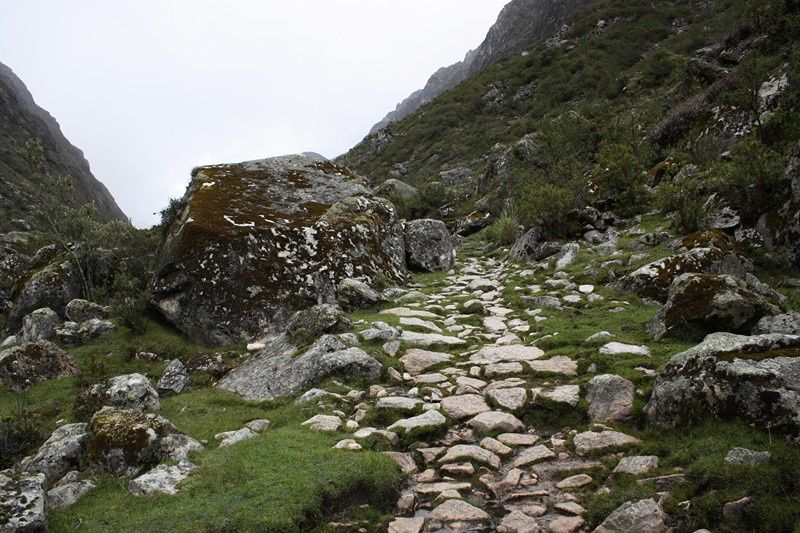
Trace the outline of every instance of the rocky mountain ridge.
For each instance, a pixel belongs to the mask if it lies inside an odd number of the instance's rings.
[[[101,220],[128,220],[106,187],[94,177],[82,152],[67,140],[55,118],[36,104],[29,90],[10,68],[0,62],[0,207],[7,216],[0,223],[0,228],[22,230],[28,225],[37,226],[35,191],[38,184],[32,181],[30,169],[21,154],[26,142],[38,139],[42,144],[44,159],[47,171],[56,176],[68,176],[73,186],[73,201],[77,204],[93,202]]]
[[[395,110],[389,113],[371,128],[370,135],[412,114],[445,92],[494,63],[511,55],[522,52],[557,29],[568,20],[578,10],[593,0],[512,0],[502,10],[497,20],[488,32],[484,41],[475,49],[468,52],[463,60],[447,67],[442,67],[431,76],[424,88],[417,90],[399,104]]]

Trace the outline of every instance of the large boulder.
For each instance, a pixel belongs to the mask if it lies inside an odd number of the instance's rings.
[[[420,219],[406,223],[405,240],[406,256],[409,267],[415,270],[426,272],[449,270],[453,266],[455,259],[455,250],[451,236],[443,221],[428,219]]]
[[[146,414],[137,410],[106,407],[94,414],[89,425],[88,461],[92,470],[109,472],[119,476],[132,477],[166,459],[160,442],[168,435],[177,433],[176,429],[168,420],[153,414]]]
[[[65,309],[65,315],[69,320],[79,324],[92,319],[99,319],[101,320],[109,318],[111,311],[109,308],[83,299],[74,299],[68,303]]]
[[[88,430],[88,425],[84,423],[65,424],[56,429],[40,448],[34,456],[26,458],[21,462],[19,470],[29,472],[38,472],[44,474],[47,486],[51,485],[71,471],[85,468],[87,461],[87,444],[89,439]]]
[[[49,308],[62,315],[68,303],[82,294],[82,287],[80,279],[69,259],[52,263],[38,270],[30,272],[17,282],[12,292],[4,326],[5,333],[9,334],[19,330],[22,326],[23,317],[38,309]]]
[[[538,228],[531,228],[516,240],[510,251],[509,256],[512,259],[523,262],[534,262],[543,260],[556,254],[561,250],[561,245],[551,241],[543,241],[541,237],[541,233]]]
[[[155,307],[170,321],[195,341],[210,344],[223,344],[261,335],[265,329],[282,327],[293,313],[319,303],[335,302],[335,288],[344,278],[355,277],[371,282],[377,277],[402,282],[407,278],[403,232],[394,207],[386,200],[371,197],[362,180],[347,169],[319,159],[295,155],[235,164],[210,166],[196,169],[183,201],[185,207],[169,228],[165,243],[161,249],[151,289]]]
[[[50,340],[55,336],[56,329],[60,326],[61,321],[57,313],[49,308],[41,308],[30,313],[23,318],[23,322],[21,338],[25,341]]]
[[[79,371],[74,359],[65,352],[55,345],[48,341],[28,342],[0,351],[0,378],[9,389],[15,392],[21,392],[42,381],[77,375]]]
[[[217,384],[220,388],[237,393],[249,400],[264,400],[291,396],[303,392],[328,376],[339,375],[374,381],[380,377],[382,367],[379,362],[358,348],[351,348],[337,337],[326,335],[319,339],[301,355],[297,356],[297,348],[285,335],[277,339],[236,369],[232,371]]]
[[[758,323],[752,331],[753,334],[765,334],[772,333],[792,335],[800,335],[800,313],[793,311],[788,313],[763,317]]]
[[[96,383],[79,394],[75,401],[74,413],[82,419],[88,419],[96,412],[102,408],[112,406],[117,408],[141,411],[155,411],[160,409],[159,396],[147,377],[138,373],[133,373],[114,377],[102,382]]]
[[[792,440],[800,442],[800,337],[775,334],[752,336],[743,336],[727,333],[716,333],[709,336],[700,344],[671,358],[656,380],[651,397],[644,410],[651,421],[663,427],[672,428],[697,422],[704,417],[727,418],[740,418],[757,426],[787,435]]]
[[[657,339],[667,336],[690,341],[699,341],[709,333],[718,332],[749,333],[762,317],[779,313],[782,305],[779,296],[754,278],[745,280],[729,275],[685,274],[675,279],[669,291],[668,299],[663,309],[656,314],[649,325],[650,332]]]
[[[752,264],[736,249],[734,241],[727,235],[717,230],[708,230],[686,236],[672,244],[672,248],[678,250],[677,254],[649,263],[620,279],[615,285],[617,289],[633,293],[644,298],[649,298],[663,303],[667,299],[670,287],[675,278],[687,273],[726,274],[743,277],[753,269]]]
[[[617,422],[626,420],[632,417],[634,397],[634,386],[632,382],[620,376],[612,374],[604,374],[593,377],[588,383],[587,390],[588,413],[593,421],[604,422]]]
[[[418,189],[398,179],[390,178],[374,189],[377,196],[391,200],[395,200],[399,199],[404,200],[410,200],[418,197],[420,193]]]
[[[47,530],[47,522],[45,513],[46,501],[46,495],[44,487],[45,475],[38,473],[21,473],[5,470],[0,473],[0,531],[7,532],[42,532]]]

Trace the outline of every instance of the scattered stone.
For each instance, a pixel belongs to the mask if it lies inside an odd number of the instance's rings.
[[[592,483],[593,479],[591,476],[584,474],[573,475],[562,480],[556,484],[557,488],[564,490],[580,488]]]
[[[606,344],[599,349],[599,353],[606,355],[628,355],[649,356],[650,352],[649,348],[645,346],[640,346],[620,343],[618,342],[611,342]]]
[[[491,411],[491,409],[487,404],[482,396],[474,394],[465,394],[467,395],[451,396],[442,399],[441,404],[442,410],[448,414],[452,419],[459,420],[469,418],[481,413]]]
[[[548,401],[558,403],[563,403],[575,407],[580,402],[580,387],[577,385],[564,385],[558,386],[551,389],[535,388],[531,390],[532,394],[532,401],[536,402],[538,398],[543,398]]]
[[[431,346],[438,345],[457,346],[464,345],[468,342],[464,339],[433,333],[421,333],[409,331],[403,331],[401,335],[401,340],[410,344],[420,346]]]
[[[522,388],[504,388],[502,389],[495,389],[488,392],[487,396],[492,399],[495,403],[501,407],[514,412],[524,406],[527,400],[527,391]]]
[[[608,516],[602,524],[595,529],[595,533],[664,533],[669,530],[665,523],[666,516],[654,499],[646,499],[636,502],[627,502],[618,508]]]
[[[467,522],[484,521],[489,519],[489,515],[484,511],[462,500],[451,499],[446,501],[438,506],[430,513],[429,518],[434,520],[438,520],[444,522]]]
[[[129,484],[129,492],[135,496],[139,496],[150,495],[156,493],[171,495],[177,494],[178,490],[178,485],[183,481],[188,478],[192,471],[196,468],[195,465],[187,461],[182,461],[176,466],[159,465],[148,472],[138,477],[131,480]]]
[[[726,455],[725,462],[729,464],[736,465],[757,466],[770,464],[771,458],[771,453],[767,451],[759,452],[740,447],[735,447]]]
[[[342,427],[342,421],[338,416],[322,415],[315,415],[315,416],[305,421],[301,425],[305,426],[314,431],[322,431],[326,432],[337,431]]]
[[[511,446],[532,446],[539,440],[538,436],[530,434],[510,433],[503,433],[497,436],[497,440],[506,445]]]
[[[575,533],[585,524],[585,520],[583,518],[576,516],[572,516],[568,517],[559,517],[551,521],[548,525],[548,533]]]
[[[277,339],[264,350],[253,356],[240,366],[226,375],[218,384],[220,388],[239,394],[248,400],[261,400],[281,398],[294,395],[313,386],[331,375],[341,374],[361,378],[368,382],[373,382],[379,379],[382,367],[378,361],[359,348],[349,347],[336,336],[325,335],[320,338],[300,356],[296,356],[297,348],[285,335]]]
[[[752,332],[754,335],[763,334],[773,334],[800,335],[800,313],[794,311],[789,313],[770,316],[765,316],[757,323]]]
[[[532,447],[524,449],[516,458],[513,463],[513,468],[520,468],[546,461],[553,459],[557,456],[555,453],[544,445],[537,445]]]
[[[498,526],[497,531],[500,533],[540,533],[540,528],[535,519],[520,511],[512,511],[503,518]]]
[[[349,451],[361,451],[362,447],[359,443],[352,439],[343,439],[336,443],[333,448],[335,449]]]
[[[367,284],[360,280],[352,278],[346,278],[337,286],[337,299],[342,308],[348,311],[356,310],[370,307],[375,305],[382,301],[381,295]]]
[[[521,431],[524,427],[523,423],[511,414],[499,411],[491,411],[478,414],[467,423],[476,430],[484,433],[488,433],[497,431],[508,432]]]
[[[476,353],[469,358],[470,362],[477,364],[494,364],[508,362],[529,362],[540,358],[545,354],[542,350],[534,346],[511,345],[505,346],[487,345],[482,348]]]
[[[587,431],[576,435],[573,441],[577,455],[587,455],[585,454],[618,449],[630,445],[639,443],[640,439],[612,430],[606,430],[599,432]]]
[[[79,324],[93,319],[102,320],[108,319],[111,314],[111,309],[83,299],[74,299],[66,305],[65,312],[65,317],[69,320]]]
[[[247,427],[245,427],[238,430],[225,432],[215,435],[216,439],[221,441],[219,445],[221,447],[226,447],[258,436],[256,432]],[[313,426],[312,429],[316,429]]]
[[[48,491],[46,497],[48,508],[63,508],[71,506],[75,503],[85,494],[97,486],[91,480],[77,480],[78,471],[72,471],[73,476],[67,475],[52,488]]]
[[[421,533],[425,519],[424,517],[415,517],[413,518],[397,518],[390,523],[388,527],[388,533]]]
[[[430,410],[420,415],[406,419],[399,420],[387,428],[391,431],[402,429],[406,433],[414,431],[421,431],[433,429],[446,425],[446,419],[442,414],[435,410]]]
[[[173,359],[167,366],[162,376],[157,383],[157,389],[159,394],[179,394],[187,391],[191,388],[189,378],[187,374],[186,369],[179,359]]]
[[[612,472],[618,474],[620,473],[635,476],[641,475],[658,468],[659,460],[657,456],[633,456],[629,457],[623,457]]]
[[[428,351],[416,348],[409,348],[400,360],[406,371],[414,374],[418,374],[435,365],[452,360],[452,355],[445,353]]]
[[[408,411],[413,411],[419,408],[423,402],[419,399],[404,397],[381,397],[376,403],[376,408],[381,409],[388,409]]]
[[[443,331],[440,327],[433,323],[433,322],[414,317],[400,317],[400,323],[402,326],[413,327],[417,327],[438,333],[442,333]]]
[[[417,471],[417,466],[410,453],[405,453],[390,451],[385,451],[383,453],[397,463],[403,473],[409,475]]]
[[[627,420],[632,416],[634,396],[634,386],[632,382],[617,375],[609,374],[594,376],[588,383],[587,390],[588,413],[593,421],[608,422],[617,422]]]

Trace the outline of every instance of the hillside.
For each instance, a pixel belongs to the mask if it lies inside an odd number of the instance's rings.
[[[0,206],[5,216],[0,221],[0,230],[26,229],[26,223],[37,228],[40,224],[37,212],[37,189],[41,184],[37,182],[25,152],[27,143],[32,140],[40,142],[45,170],[55,176],[68,176],[72,184],[71,202],[77,205],[94,202],[101,220],[127,220],[106,187],[92,175],[89,165],[82,152],[66,139],[56,121],[50,114],[35,103],[32,96],[24,84],[7,66],[0,64]]]
[[[512,0],[503,8],[496,21],[479,47],[468,52],[463,60],[447,67],[443,67],[431,76],[425,87],[413,93],[398,105],[399,106],[371,128],[370,134],[404,118],[450,89],[489,66],[504,58],[522,52],[569,20],[578,9],[588,4],[591,0]]]
[[[673,175],[689,163],[703,179],[688,193],[706,196],[717,191],[736,204],[736,165],[719,158],[737,145],[740,153],[765,147],[768,156],[780,159],[791,153],[798,134],[796,91],[796,5],[790,2],[690,1],[663,3],[604,0],[584,9],[559,36],[482,71],[400,121],[366,138],[338,161],[370,177],[376,184],[393,177],[424,189],[424,198],[435,198],[430,207],[441,216],[456,217],[477,209],[497,214],[512,210],[523,224],[543,223],[557,229],[570,209],[598,201],[625,214],[647,208],[660,191],[674,185]],[[770,204],[779,206],[777,198],[763,198],[748,210],[756,220]]]

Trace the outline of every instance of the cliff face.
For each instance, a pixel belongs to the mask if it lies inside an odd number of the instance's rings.
[[[65,175],[70,177],[74,185],[73,200],[80,204],[95,202],[99,218],[106,220],[128,220],[105,186],[92,175],[89,165],[81,151],[70,143],[62,133],[58,123],[48,112],[37,105],[25,85],[7,66],[0,64],[0,210],[5,215],[0,222],[0,231],[25,228],[26,224],[37,227],[35,191],[38,185],[31,180],[30,171],[19,150],[31,139],[39,139],[42,143],[47,170],[54,175]]]
[[[424,88],[413,93],[371,129],[369,134],[374,134],[379,130],[406,117],[437,97],[487,67],[511,55],[522,52],[554,31],[563,24],[580,8],[590,3],[591,0],[512,0],[503,9],[481,45],[476,49],[468,52],[463,60],[450,66],[442,68],[432,75]]]

